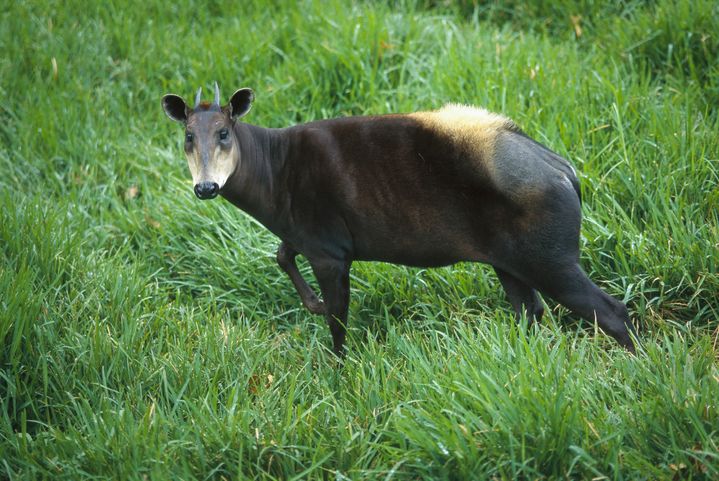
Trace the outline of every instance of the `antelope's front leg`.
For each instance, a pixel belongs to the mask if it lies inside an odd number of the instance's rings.
[[[324,303],[318,297],[303,277],[297,267],[295,259],[298,253],[284,241],[280,245],[277,252],[276,259],[278,264],[288,275],[299,295],[304,306],[313,314],[324,315],[326,311]]]
[[[333,351],[339,358],[343,357],[349,301],[349,272],[351,262],[329,258],[314,259],[310,258],[309,260],[325,301],[326,319],[333,338]]]

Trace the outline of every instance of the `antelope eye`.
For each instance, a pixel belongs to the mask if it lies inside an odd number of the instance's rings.
[[[192,133],[186,133],[185,140],[188,143],[192,143],[194,137]]]
[[[224,128],[219,131],[219,139],[222,140],[227,140],[229,133],[227,129],[225,128]]]

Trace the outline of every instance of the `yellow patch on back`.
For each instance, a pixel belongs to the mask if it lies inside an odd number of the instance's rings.
[[[412,113],[408,115],[421,122],[427,126],[447,136],[459,145],[463,147],[485,159],[490,159],[494,151],[495,142],[499,132],[506,130],[518,130],[517,126],[508,118],[485,109],[467,105],[453,104],[448,104],[436,111]]]

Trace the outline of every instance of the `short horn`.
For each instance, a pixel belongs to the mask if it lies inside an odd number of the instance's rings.
[[[214,104],[219,106],[220,104],[220,91],[217,83],[216,81],[214,85],[215,89]]]
[[[200,87],[197,92],[196,95],[195,100],[195,104],[194,108],[196,108],[199,106],[201,99],[202,88]]]

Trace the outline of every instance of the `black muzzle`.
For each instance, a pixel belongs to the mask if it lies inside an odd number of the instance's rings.
[[[214,198],[218,195],[219,189],[219,185],[214,182],[201,182],[196,184],[194,188],[194,192],[199,199],[210,199]]]

